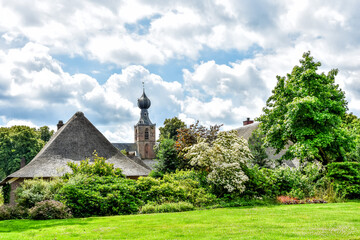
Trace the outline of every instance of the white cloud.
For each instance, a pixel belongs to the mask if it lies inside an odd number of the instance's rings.
[[[53,1],[45,2],[34,1],[26,2],[1,0],[0,5],[0,32],[5,33],[1,36],[8,43],[21,38],[49,47],[51,53],[84,56],[103,62],[110,62],[122,66],[127,66],[133,64],[163,64],[174,58],[201,58],[200,51],[207,47],[217,50],[233,50],[246,51],[253,46],[260,46],[266,51],[277,51],[283,48],[292,48],[307,41],[315,49],[313,42],[318,42],[334,56],[351,54],[351,50],[359,47],[359,23],[357,16],[358,2],[352,1],[348,4],[342,4],[336,1],[238,1],[233,0],[221,1],[174,1],[170,2],[137,0],[131,1],[79,1],[75,3],[70,1]],[[141,25],[146,31],[142,33],[133,32],[126,28],[128,24]]]
[[[17,126],[22,125],[28,126],[32,128],[38,128],[40,127],[36,125],[30,121],[22,120],[11,120],[6,123],[5,127]]]
[[[360,80],[360,37],[358,11],[360,2],[350,1],[346,4],[336,1],[295,1],[253,1],[249,0],[179,1],[136,0],[132,1],[38,1],[32,0],[25,2],[0,0],[0,88],[0,103],[1,115],[15,119],[22,118],[40,125],[46,121],[68,118],[78,110],[83,110],[112,140],[119,136],[119,141],[132,141],[132,134],[123,134],[130,130],[139,117],[135,99],[141,95],[141,81],[145,82],[146,90],[152,102],[150,117],[159,126],[165,118],[178,116],[189,124],[197,118],[205,123],[224,123],[228,126],[239,126],[245,118],[258,116],[276,82],[276,75],[284,76],[297,64],[303,52],[310,50],[313,56],[323,64],[321,71],[328,71],[332,68],[339,68],[340,72],[336,80],[346,92],[350,110],[359,113],[360,91],[358,87]],[[57,54],[69,57],[78,56],[83,59],[101,63],[110,63],[124,68],[121,72],[113,74],[102,85],[94,78],[85,74],[68,74],[55,58]],[[148,66],[167,64],[172,59],[179,59],[185,62],[198,63],[193,69],[183,69],[184,83],[164,81],[160,76],[151,73]],[[220,64],[214,52],[238,55],[241,59]],[[203,57],[203,51],[212,50],[212,55]],[[97,70],[89,71],[97,75]]]
[[[190,96],[186,98],[183,104],[182,111],[186,114],[187,118],[191,117],[212,124],[216,124],[224,123],[228,125],[235,125],[239,126],[246,117],[257,117],[266,99],[270,90],[266,86],[264,79],[262,79],[261,72],[252,61],[247,60],[237,63],[231,63],[228,65],[219,65],[212,61],[200,64],[194,67],[194,72],[184,69],[185,88]]]
[[[163,112],[162,118],[170,112],[177,113],[180,108],[180,103],[183,93],[181,84],[177,82],[167,83],[159,76],[151,73],[144,67],[135,65],[127,67],[119,74],[113,74],[102,86],[93,78],[85,74],[77,74],[71,75],[63,70],[60,64],[49,55],[49,49],[39,44],[29,43],[22,48],[10,49],[7,53],[0,52],[3,60],[0,64],[0,69],[4,69],[0,74],[0,83],[2,87],[2,93],[0,100],[1,116],[10,121],[23,119],[24,123],[31,121],[39,126],[56,124],[59,119],[66,121],[73,114],[77,111],[84,111],[86,116],[112,139],[119,141],[133,141],[132,136],[128,131],[137,122],[139,115],[139,110],[136,104],[136,100],[142,94],[141,82],[145,82],[149,97],[154,104],[150,111]],[[159,114],[149,116],[158,121]]]

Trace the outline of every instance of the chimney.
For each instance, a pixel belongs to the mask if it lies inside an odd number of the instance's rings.
[[[246,121],[243,121],[243,126],[244,126],[254,123],[254,121],[253,120],[249,120],[251,119],[249,118],[248,117]]]
[[[21,158],[20,167],[21,168],[23,168],[26,164],[25,158],[23,158],[25,157]]]
[[[57,130],[59,130],[64,124],[62,120],[59,120],[58,124],[57,125]]]

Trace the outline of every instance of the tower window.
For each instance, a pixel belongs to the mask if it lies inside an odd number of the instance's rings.
[[[149,139],[149,131],[147,127],[145,130],[145,138],[146,140]]]

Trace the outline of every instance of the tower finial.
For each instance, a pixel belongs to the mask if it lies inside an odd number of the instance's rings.
[[[145,90],[144,85],[144,81],[142,81],[143,88],[143,92],[145,91],[144,88]]]

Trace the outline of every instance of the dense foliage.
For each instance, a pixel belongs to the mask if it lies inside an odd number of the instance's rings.
[[[182,121],[176,117],[174,117],[170,119],[165,119],[164,124],[164,126],[159,128],[160,133],[159,136],[159,141],[161,141],[163,139],[169,139],[176,140],[177,138],[178,130],[186,127],[186,124]]]
[[[66,182],[59,191],[56,200],[59,200],[65,203],[71,210],[74,216],[79,217],[84,217],[96,215],[101,216],[107,215],[128,214],[136,212],[141,204],[141,199],[139,199],[136,187],[136,182],[130,179],[126,179],[121,169],[114,168],[113,164],[107,163],[105,158],[99,156],[95,151],[93,154],[94,162],[90,163],[88,159],[82,161],[78,164],[74,162],[69,162],[68,164],[73,173],[64,175]]]
[[[21,159],[25,159],[26,164],[27,163],[32,160],[35,156],[41,149],[44,145],[46,141],[48,141],[53,133],[47,126],[44,126],[39,129],[31,128],[27,126],[14,126],[9,128],[3,127],[0,128],[0,179],[4,178],[8,175],[14,172],[20,168]]]
[[[72,215],[69,209],[62,203],[58,201],[50,200],[47,200],[36,203],[34,207],[29,210],[29,218],[36,220],[59,219],[64,219],[72,217]]]
[[[99,176],[111,176],[116,177],[125,178],[125,176],[122,172],[122,170],[118,168],[114,168],[114,165],[106,162],[106,160],[104,157],[100,157],[96,151],[95,152],[94,150],[93,155],[94,162],[90,164],[90,159],[81,160],[79,164],[75,162],[68,162],[68,166],[71,168],[72,172],[71,174],[66,174],[65,177],[70,177],[79,174],[84,174],[90,176],[96,175]]]
[[[9,205],[5,204],[7,205],[0,206],[0,220],[19,219],[24,219],[28,218],[29,210],[17,204],[18,205]]]
[[[328,175],[331,180],[335,183],[335,190],[339,192],[343,197],[350,198],[360,198],[360,162],[340,162],[338,163],[332,163],[328,165]]]
[[[120,177],[106,176],[90,175],[76,174],[69,179],[60,190],[56,199],[65,203],[71,210],[75,217],[101,216],[110,215],[128,214],[137,212],[142,201],[139,199],[136,187],[136,183],[134,180],[126,179]]]
[[[63,181],[59,178],[55,178],[51,180],[45,180],[40,178],[36,179],[37,178],[33,179],[24,180],[24,181],[16,190],[16,202],[20,205],[27,208],[32,208],[36,203],[41,202],[46,200],[50,200],[54,199],[55,195],[58,191],[63,185]]]
[[[215,196],[209,192],[207,188],[203,184],[204,182],[203,177],[201,174],[194,171],[178,171],[174,173],[165,174],[162,179],[157,179],[150,177],[140,177],[137,181],[137,186],[142,199],[145,203],[154,202],[157,204],[161,204],[167,202],[178,202],[182,201],[191,203],[196,206],[200,206],[207,205],[211,203],[215,200]]]
[[[175,140],[171,139],[163,138],[160,142],[155,148],[156,155],[156,159],[159,161],[155,167],[156,171],[164,173],[169,172],[175,172],[181,164],[181,160],[178,156],[178,153],[175,148]]]
[[[352,136],[354,140],[355,138],[355,148],[351,151],[349,151],[345,154],[347,154],[347,160],[349,161],[356,162],[360,162],[360,120],[358,117],[351,113],[347,114],[346,114],[344,119],[343,122],[342,128],[345,128]]]
[[[266,103],[266,107],[263,109],[264,113],[257,120],[261,122],[260,126],[266,136],[265,140],[268,145],[279,151],[288,147],[287,151],[284,157],[288,159],[292,159],[296,157],[304,161],[311,161],[316,160],[320,162],[324,165],[334,161],[343,161],[346,156],[346,152],[352,151],[353,145],[353,141],[346,129],[340,128],[347,109],[347,104],[344,93],[335,82],[335,77],[338,73],[338,69],[333,69],[326,76],[324,73],[318,74],[317,72],[320,62],[315,62],[308,51],[300,61],[301,65],[293,68],[292,73],[284,77],[277,76],[278,83]]]
[[[245,189],[243,196],[255,198],[263,197],[275,199],[277,196],[286,195],[302,199],[316,196],[318,192],[327,187],[323,168],[320,164],[311,163],[302,168],[295,168],[281,167],[273,169],[260,168],[256,166],[251,168],[246,169],[246,173],[250,180],[245,183]]]
[[[273,167],[275,163],[269,159],[267,152],[266,154],[266,149],[264,141],[264,137],[265,137],[261,130],[257,127],[252,133],[248,141],[249,148],[253,157],[250,162],[253,165],[257,165],[262,168],[269,168]]]

